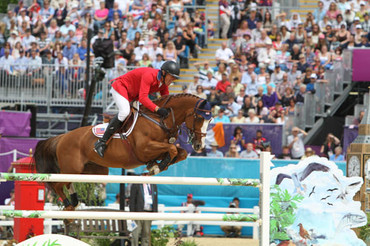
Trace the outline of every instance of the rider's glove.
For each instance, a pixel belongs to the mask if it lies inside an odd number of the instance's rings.
[[[157,111],[157,112],[161,117],[166,118],[168,115],[168,110],[165,108],[159,108]]]

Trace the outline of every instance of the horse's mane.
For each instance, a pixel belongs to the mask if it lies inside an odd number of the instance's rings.
[[[158,104],[163,103],[161,102],[165,100],[169,97],[171,98],[167,101],[169,101],[173,98],[191,97],[194,98],[199,99],[201,98],[193,94],[185,93],[179,93],[181,94],[169,95],[163,96],[157,99],[153,100],[154,103]]]
[[[163,96],[157,99],[153,100],[153,103],[157,104],[158,106],[162,106],[162,105],[165,101],[170,102],[171,100],[172,99],[190,97],[189,98],[201,99],[201,98],[193,94],[185,93],[179,93],[181,94],[169,95]],[[142,110],[145,112],[150,112],[147,108],[143,107],[141,107],[141,111]]]

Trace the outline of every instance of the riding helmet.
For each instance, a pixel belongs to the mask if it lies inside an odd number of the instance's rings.
[[[176,62],[172,61],[167,61],[161,66],[161,70],[162,70],[166,72],[171,75],[177,79],[179,78],[180,73],[180,69]]]

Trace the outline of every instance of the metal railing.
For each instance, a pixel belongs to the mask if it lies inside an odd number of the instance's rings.
[[[85,86],[86,70],[85,66],[74,66],[70,65],[67,67],[55,65],[42,65],[36,66],[27,64],[20,66],[16,64],[2,64],[0,67],[0,102],[7,103],[17,103],[26,104],[31,103],[47,107],[49,112],[50,107],[57,106],[80,107],[85,106],[85,101],[86,95]],[[126,67],[124,68],[117,68],[107,69],[105,77],[102,81],[98,81],[93,96],[92,106],[106,108],[112,100],[111,96],[109,92],[110,86],[109,80],[117,77],[125,73],[129,70],[135,69],[132,67]],[[90,68],[90,74],[93,74],[94,68]]]

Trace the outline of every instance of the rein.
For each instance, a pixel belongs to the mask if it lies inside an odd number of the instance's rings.
[[[139,115],[140,115],[149,120],[157,125],[168,134],[169,138],[169,143],[171,144],[175,142],[176,141],[176,137],[179,129],[179,126],[176,127],[174,113],[172,108],[170,108],[169,107],[172,118],[172,127],[170,128],[169,129],[165,123],[163,118],[161,118],[159,122],[149,116],[141,111],[139,111]]]

